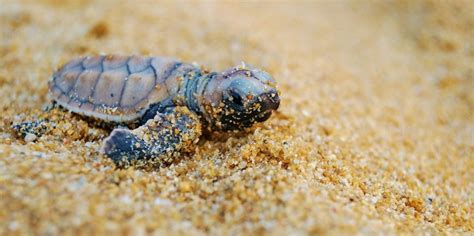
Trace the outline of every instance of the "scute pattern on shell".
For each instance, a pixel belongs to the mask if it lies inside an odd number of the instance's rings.
[[[76,59],[66,64],[54,73],[49,85],[50,95],[58,104],[73,112],[109,121],[123,122],[132,121],[142,116],[150,105],[167,99],[179,90],[180,84],[179,78],[183,70],[179,67],[187,67],[174,58],[162,57],[127,56],[95,56]]]

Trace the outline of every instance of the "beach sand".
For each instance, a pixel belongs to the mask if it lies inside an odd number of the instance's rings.
[[[31,234],[49,235],[88,234],[229,235],[264,234],[268,235],[345,234],[416,234],[473,233],[474,187],[474,32],[474,5],[472,1],[406,1],[383,3],[374,1],[294,3],[157,3],[153,1],[44,1],[0,0],[0,235]],[[240,133],[209,135],[201,138],[194,151],[179,158],[170,166],[148,170],[134,168],[120,169],[99,153],[101,142],[109,132],[76,115],[56,110],[50,115],[59,122],[51,135],[24,140],[15,136],[10,128],[13,123],[42,117],[42,108],[48,104],[47,82],[53,71],[66,61],[82,55],[95,55],[100,53],[171,56],[219,71],[244,62],[266,70],[278,80],[281,97],[281,109],[266,122]]]

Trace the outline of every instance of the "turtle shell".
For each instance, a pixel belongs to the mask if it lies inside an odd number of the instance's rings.
[[[175,59],[164,57],[124,56],[94,56],[75,59],[67,63],[54,73],[49,83],[49,91],[53,100],[63,107],[73,112],[107,121],[122,122],[129,122],[140,118],[152,104],[161,102],[174,95],[180,87],[180,71],[181,63]]]

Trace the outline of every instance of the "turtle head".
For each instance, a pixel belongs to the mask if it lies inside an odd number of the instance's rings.
[[[271,116],[272,112],[278,109],[280,101],[275,80],[267,73],[261,70],[244,66],[238,66],[225,71],[219,74],[212,79],[207,87],[205,92],[209,109],[206,109],[206,113],[210,117],[209,121],[214,129],[227,131],[232,130],[240,130],[251,126],[257,122],[262,122],[266,120]]]

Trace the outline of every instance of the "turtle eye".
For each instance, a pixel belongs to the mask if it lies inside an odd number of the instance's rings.
[[[243,99],[241,95],[237,92],[233,90],[231,90],[230,89],[229,94],[232,99],[232,102],[237,105],[242,106],[243,106]]]

